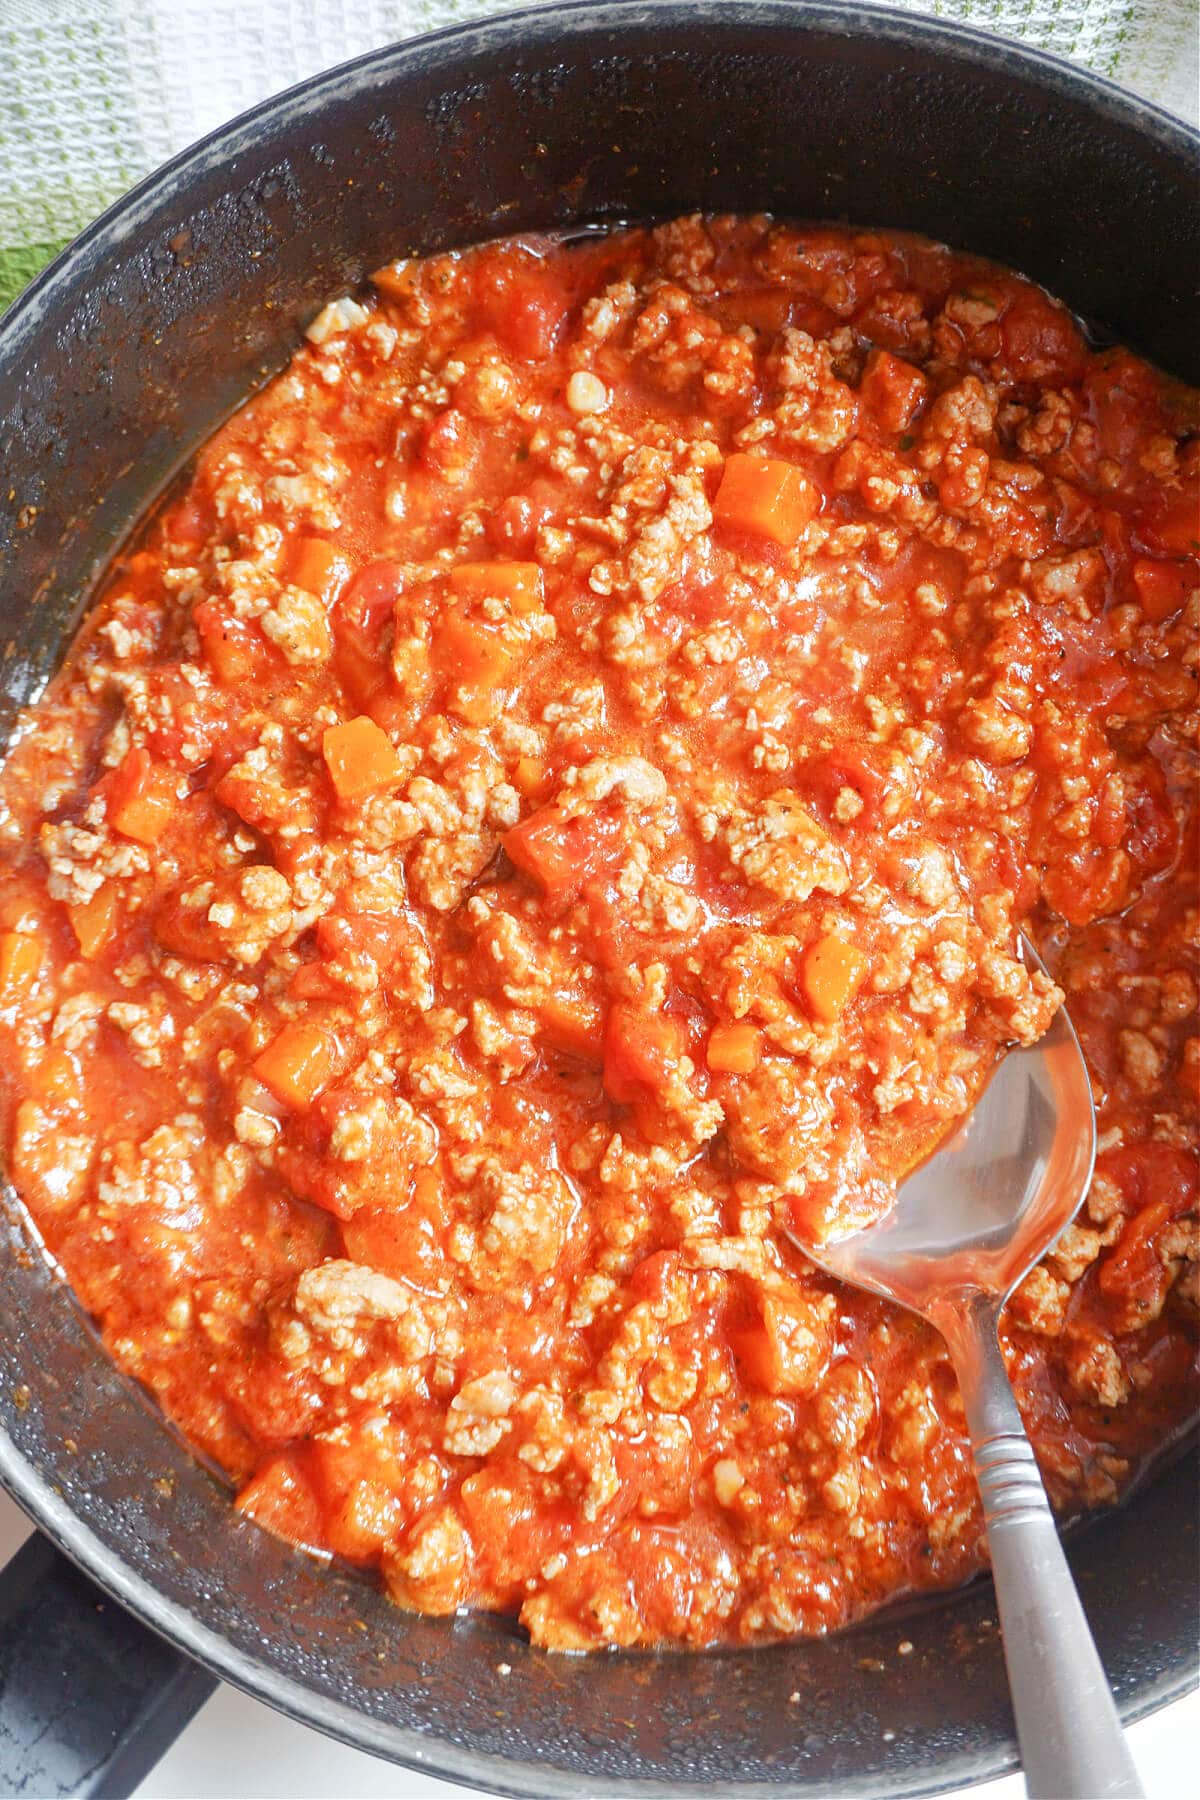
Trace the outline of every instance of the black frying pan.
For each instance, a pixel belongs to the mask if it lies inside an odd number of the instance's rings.
[[[527,228],[715,209],[756,209],[916,229],[1012,264],[1175,373],[1200,381],[1194,290],[1200,260],[1197,139],[1157,110],[1065,65],[969,31],[863,6],[617,4],[558,7],[450,31],[362,59],[263,106],[162,170],[91,228],[15,306],[0,329],[0,738],[59,658],[98,569],[132,520],[231,407],[287,357],[307,316],[382,260]],[[161,1640],[292,1715],[375,1753],[497,1791],[526,1794],[929,1794],[999,1773],[1016,1759],[991,1591],[986,1585],[827,1640],[743,1653],[554,1657],[530,1650],[509,1622],[485,1616],[447,1622],[401,1615],[366,1581],[297,1556],[230,1512],[226,1495],[108,1363],[13,1211],[0,1228],[0,1477],[57,1547],[129,1610],[96,1609],[97,1591],[42,1540],[25,1552],[0,1586],[0,1789],[125,1793],[206,1691],[208,1678]],[[1196,1459],[1176,1462],[1127,1506],[1077,1534],[1072,1562],[1126,1720],[1137,1718],[1185,1690],[1197,1651]]]

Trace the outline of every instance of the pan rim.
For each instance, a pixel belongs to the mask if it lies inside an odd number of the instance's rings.
[[[346,97],[386,82],[394,72],[519,43],[533,47],[551,36],[566,40],[611,29],[691,27],[746,31],[756,26],[804,28],[850,39],[875,38],[949,53],[974,66],[1018,72],[1052,94],[1068,94],[1200,167],[1200,133],[1164,109],[1055,55],[991,35],[978,27],[869,3],[840,5],[816,0],[568,0],[563,4],[517,9],[384,46],[319,73],[259,103],[182,150],[118,199],[57,255],[0,317],[0,361],[19,362],[24,343],[97,245],[113,258],[171,188],[186,190],[192,180],[286,122],[317,110],[336,93]],[[106,1543],[22,1454],[0,1417],[0,1484],[62,1552],[138,1619],[222,1679],[294,1719],[355,1747],[415,1770],[496,1794],[577,1800],[588,1780],[570,1770],[459,1746],[372,1715],[320,1692],[242,1649],[160,1591]],[[940,1794],[997,1777],[1018,1766],[1014,1745],[939,1753],[937,1763],[911,1764],[887,1792],[895,1800]],[[1182,1697],[1194,1684],[1193,1669],[1185,1665],[1141,1686],[1119,1706],[1127,1725]],[[604,1781],[605,1791],[617,1797],[704,1797],[713,1785],[638,1777]],[[762,1783],[721,1784],[731,1800],[805,1792],[791,1780],[766,1790]],[[861,1785],[842,1783],[823,1790],[832,1796],[861,1792]]]
[[[510,42],[514,25],[532,40],[551,34],[552,22],[559,21],[558,35],[601,28],[608,15],[623,27],[657,18],[708,26],[801,23],[845,37],[873,36],[955,48],[984,67],[1022,67],[1055,91],[1080,93],[1169,148],[1191,153],[1200,173],[1200,129],[1114,81],[1050,52],[997,36],[965,22],[910,12],[873,0],[842,4],[825,0],[650,0],[558,0],[552,4],[515,7],[477,21],[464,21],[383,46],[333,66],[273,94],[204,135],[149,172],[114,201],[56,254],[0,315],[0,350],[36,323],[49,292],[62,283],[82,254],[100,238],[113,237],[115,246],[133,230],[142,210],[171,180],[236,154],[238,142],[280,115],[315,109],[328,90],[365,87],[392,62],[426,58],[469,39],[482,52],[491,40]]]

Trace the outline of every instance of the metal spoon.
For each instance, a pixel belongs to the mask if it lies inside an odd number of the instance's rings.
[[[1062,1008],[1038,1044],[1006,1055],[964,1123],[951,1140],[903,1182],[895,1209],[876,1226],[815,1248],[796,1240],[803,1253],[838,1279],[900,1303],[933,1323],[946,1340],[962,1392],[984,1513],[1017,1732],[1028,1791],[1037,1800],[1085,1800],[1142,1794],[1105,1674],[1055,1529],[1054,1520],[1000,1352],[997,1323],[1007,1297],[1075,1216],[1089,1187],[1096,1149],[1095,1113],[1089,1076],[1074,1029]],[[1023,939],[1024,959],[1040,968],[1040,960]]]

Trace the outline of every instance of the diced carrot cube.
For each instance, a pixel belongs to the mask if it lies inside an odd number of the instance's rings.
[[[371,1561],[397,1530],[397,1494],[404,1484],[405,1467],[401,1443],[387,1415],[375,1412],[329,1435],[317,1436],[311,1444],[311,1464],[315,1485],[325,1501],[327,1541],[332,1551],[352,1561]]]
[[[515,866],[550,892],[567,892],[581,878],[578,855],[574,854],[572,826],[575,821],[566,819],[558,805],[552,804],[538,810],[505,833],[502,839],[504,850]]]
[[[583,995],[567,993],[550,994],[540,1005],[539,1014],[543,1035],[553,1048],[589,1060],[599,1060],[602,1053],[603,1038],[601,1012],[597,1003]]]
[[[146,846],[154,845],[164,832],[179,804],[175,790],[176,778],[171,771],[155,763],[146,748],[136,747],[127,753],[110,780],[107,799],[107,816],[109,824],[123,835]]]
[[[760,1322],[731,1334],[735,1355],[752,1382],[774,1395],[812,1393],[824,1374],[831,1348],[828,1316],[819,1309],[819,1303],[799,1296],[794,1300],[765,1295],[759,1300]]]
[[[861,986],[868,968],[868,959],[864,953],[834,932],[822,937],[806,949],[801,960],[800,983],[804,998],[815,1017],[827,1023],[836,1020]]]
[[[254,1520],[261,1527],[290,1543],[317,1548],[324,1548],[321,1509],[314,1485],[295,1457],[285,1452],[262,1466],[238,1493],[235,1504],[238,1510]]]
[[[819,511],[820,499],[816,487],[798,467],[782,460],[735,453],[727,458],[712,512],[716,524],[759,536],[785,546],[795,545],[806,525]]]
[[[351,720],[325,730],[322,735],[322,753],[338,799],[346,803],[357,803],[396,784],[404,774],[404,762],[385,732],[371,718],[361,715]]]
[[[868,356],[860,386],[860,396],[887,432],[898,433],[906,431],[927,394],[927,383],[922,373],[911,364],[885,350],[873,349]]]
[[[519,793],[527,798],[537,794],[543,786],[546,776],[545,764],[541,759],[530,757],[520,757],[514,766],[512,781]]]
[[[85,902],[68,907],[68,915],[82,954],[87,960],[96,960],[116,931],[119,909],[118,895],[114,886],[109,884],[101,887]]]
[[[1142,609],[1146,617],[1156,622],[1166,621],[1181,609],[1191,589],[1199,585],[1195,576],[1183,563],[1139,558],[1133,565],[1132,575]]]
[[[332,603],[350,575],[350,568],[346,559],[329,540],[317,537],[301,536],[291,542],[287,560],[287,574],[291,583],[319,597],[327,603]]]
[[[282,1103],[296,1110],[306,1110],[333,1077],[337,1066],[338,1046],[330,1034],[311,1023],[299,1019],[286,1025],[253,1062],[254,1073]]]
[[[684,1052],[683,1032],[677,1022],[666,1014],[651,1012],[621,1002],[610,1007],[604,1034],[603,1084],[610,1097],[620,1103],[633,1103],[645,1098],[647,1090],[655,1091],[665,1087]]]
[[[490,599],[503,600],[514,615],[529,614],[543,609],[543,574],[538,564],[526,562],[483,562],[460,564],[450,571],[448,579],[450,591],[462,600],[480,602]]]
[[[716,1073],[751,1074],[760,1064],[762,1049],[762,1034],[758,1028],[745,1021],[715,1026],[709,1036],[706,1049],[707,1068]]]
[[[482,727],[494,722],[500,714],[503,696],[501,690],[488,687],[460,687],[447,701],[448,710],[456,714],[471,726]]]
[[[42,964],[42,950],[38,939],[30,933],[18,931],[0,931],[0,995],[14,996],[26,992],[34,985]]]
[[[538,882],[550,899],[564,899],[623,853],[625,839],[623,822],[619,814],[566,815],[556,803],[541,808],[504,834],[502,841],[506,854],[518,869]]]
[[[413,1185],[412,1206],[440,1220],[443,1216],[444,1200],[441,1181],[437,1173],[431,1168],[417,1170]]]
[[[367,1564],[376,1561],[384,1547],[395,1538],[403,1520],[397,1495],[377,1480],[366,1479],[355,1483],[346,1494],[340,1505],[326,1513],[326,1539],[331,1552],[352,1563]]]
[[[495,688],[503,683],[521,654],[520,647],[505,638],[502,627],[489,621],[473,618],[453,609],[443,619],[438,630],[434,648],[435,660],[440,670],[448,679],[465,687]]]
[[[325,1000],[336,999],[341,991],[322,961],[301,964],[295,969],[287,984],[287,993],[290,998],[301,1000]]]
[[[50,1047],[32,1072],[30,1083],[30,1092],[33,1098],[54,1109],[68,1108],[79,1103],[82,1095],[78,1068],[72,1056],[60,1048]]]
[[[255,626],[229,615],[214,598],[200,602],[192,615],[206,658],[220,684],[229,687],[254,679],[261,671],[269,653]]]
[[[372,284],[389,299],[405,301],[412,297],[415,292],[420,264],[417,258],[409,259],[400,259],[373,272],[370,277]]]
[[[434,641],[433,655],[436,666],[453,686],[447,705],[469,723],[481,726],[496,717],[502,703],[499,690],[510,681],[517,665],[528,653],[528,645],[512,634],[512,620],[542,609],[542,574],[537,564],[496,562],[462,564],[449,572],[448,585],[457,602],[443,616]],[[488,602],[500,605],[502,615],[492,618],[485,611]]]

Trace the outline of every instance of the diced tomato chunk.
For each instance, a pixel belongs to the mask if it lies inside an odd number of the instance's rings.
[[[475,269],[475,290],[481,320],[513,355],[524,361],[539,362],[551,353],[570,309],[569,297],[558,279],[539,260],[517,261],[510,255],[479,256]]]
[[[163,834],[180,804],[176,792],[176,778],[171,771],[156,764],[145,747],[135,747],[128,752],[109,781],[106,806],[108,822],[115,830],[147,847],[154,845]]]
[[[482,441],[479,427],[457,407],[449,407],[423,426],[419,439],[422,463],[435,483],[445,484],[442,491],[462,485],[468,478],[480,452]]]
[[[288,1023],[253,1062],[254,1073],[282,1103],[296,1110],[303,1110],[311,1105],[336,1072],[339,1056],[337,1041],[321,1027],[303,1020]]]
[[[332,912],[319,919],[315,928],[319,960],[301,965],[294,972],[287,988],[290,996],[301,999],[322,999],[345,998],[348,991],[361,990],[363,976],[370,974],[372,987],[377,979],[385,988],[403,965],[406,948],[412,941],[412,926],[402,914],[384,914]]]
[[[400,563],[380,561],[370,564],[351,577],[331,611],[331,622],[334,638],[334,669],[354,705],[369,712],[389,674],[386,639],[398,601],[405,587],[405,571]]]
[[[706,1061],[709,1069],[716,1073],[750,1074],[758,1067],[762,1052],[762,1033],[756,1026],[744,1021],[714,1027],[709,1035],[706,1048]]]
[[[1101,454],[1122,461],[1130,456],[1144,436],[1148,425],[1152,428],[1160,416],[1159,379],[1149,367],[1124,348],[1117,348],[1092,361],[1084,377],[1083,390],[1090,403],[1093,418],[1099,432]]]
[[[687,1275],[679,1250],[657,1250],[642,1258],[633,1269],[629,1278],[630,1290],[637,1298],[647,1300],[658,1306],[682,1285],[686,1285]]]
[[[804,998],[813,1016],[824,1022],[832,1022],[837,1019],[861,986],[868,968],[868,959],[864,953],[836,933],[828,933],[807,947],[801,959],[800,982]]]
[[[850,789],[849,799],[861,801],[861,807],[846,816],[868,825],[877,818],[894,780],[882,762],[888,753],[874,746],[857,746],[847,743],[825,757],[806,766],[805,772],[831,813],[840,820],[839,806],[842,802],[843,790]]]
[[[680,580],[669,585],[658,598],[657,606],[665,613],[676,615],[693,627],[706,625],[728,615],[731,609],[729,593],[725,582],[715,576],[711,567],[703,565],[696,569],[688,569]]]
[[[1000,328],[1006,359],[1020,378],[1043,381],[1054,379],[1071,381],[1078,379],[1086,365],[1087,355],[1078,327],[1067,309],[1030,285],[1023,284],[1002,317]]]
[[[1167,1278],[1162,1262],[1155,1252],[1156,1239],[1173,1217],[1171,1202],[1167,1198],[1151,1202],[1127,1224],[1113,1253],[1100,1265],[1098,1281],[1101,1291],[1111,1297],[1131,1298],[1145,1306],[1153,1305]]]
[[[396,915],[353,912],[334,912],[324,916],[316,925],[316,936],[322,955],[331,958],[352,956],[370,960],[382,969],[396,956],[399,947],[409,935],[410,927],[404,918]]]
[[[502,1468],[485,1466],[467,1476],[460,1489],[458,1503],[475,1551],[474,1566],[486,1578],[502,1570],[521,1592],[523,1585],[566,1540],[568,1529],[564,1509],[545,1497],[533,1474],[514,1459]]]
[[[1158,1249],[1159,1238],[1171,1223],[1194,1207],[1200,1178],[1193,1156],[1174,1146],[1148,1141],[1104,1155],[1098,1167],[1117,1184],[1134,1210],[1112,1252],[1100,1262],[1097,1279],[1101,1294],[1124,1311],[1124,1328],[1135,1329],[1142,1320],[1156,1317],[1175,1274]]]
[[[325,730],[322,735],[322,753],[338,799],[344,803],[355,804],[396,784],[405,773],[405,763],[385,733],[370,717],[361,716]]]
[[[191,546],[203,543],[211,531],[210,509],[199,495],[190,492],[169,510],[164,520],[164,536],[171,543],[181,546]]]
[[[868,356],[860,387],[860,393],[866,404],[887,432],[897,433],[905,432],[926,398],[928,385],[922,373],[910,363],[882,349],[873,349]]]
[[[1097,1166],[1099,1171],[1118,1186],[1131,1213],[1139,1212],[1155,1202],[1166,1200],[1170,1217],[1175,1217],[1190,1210],[1200,1188],[1200,1168],[1186,1150],[1151,1139],[1101,1153]]]
[[[666,1086],[685,1049],[684,1033],[678,1023],[666,1013],[657,1013],[618,1002],[610,1008],[605,1027],[603,1079],[606,1092],[618,1103],[630,1104],[645,1099],[647,1090],[656,1091]]]
[[[756,331],[773,336],[784,329],[789,321],[793,298],[789,290],[772,287],[748,287],[722,296],[712,307],[713,314],[724,326],[746,324]]]
[[[353,705],[372,715],[379,711],[385,685],[390,686],[389,633],[407,578],[402,563],[374,562],[350,577],[329,615],[333,636],[333,667]]]
[[[337,637],[351,631],[364,648],[377,651],[384,628],[391,619],[396,603],[406,587],[405,566],[392,560],[380,560],[367,565],[356,573],[347,584],[336,603],[334,629]]]
[[[555,490],[545,483],[543,492],[536,482],[530,492],[510,495],[499,504],[487,522],[487,534],[490,542],[498,549],[518,556],[527,555],[534,550],[539,530],[555,516],[559,503]]]
[[[1153,760],[1147,759],[1138,765],[1130,767],[1125,775],[1123,803],[1114,841],[1122,843],[1144,873],[1153,873],[1168,867],[1175,861],[1180,849],[1181,825],[1161,768]]]
[[[1163,622],[1180,611],[1191,591],[1199,585],[1195,567],[1182,562],[1138,558],[1133,564],[1132,576],[1142,610],[1146,617],[1156,622]]]
[[[501,841],[506,853],[517,868],[538,882],[549,899],[562,900],[574,894],[583,884],[620,859],[625,845],[625,825],[619,812],[599,811],[584,815],[566,815],[556,802],[541,809],[505,833]]]
[[[1119,910],[1128,898],[1131,872],[1130,858],[1122,849],[1086,847],[1063,856],[1056,866],[1045,869],[1041,877],[1041,892],[1046,904],[1072,925],[1081,926]]]
[[[1182,493],[1173,498],[1147,527],[1147,535],[1167,556],[1194,557],[1200,556],[1200,491],[1193,481]]]
[[[817,488],[797,466],[778,459],[735,453],[727,458],[713,508],[714,521],[720,526],[762,537],[786,547],[796,543],[808,523],[821,508]]]

